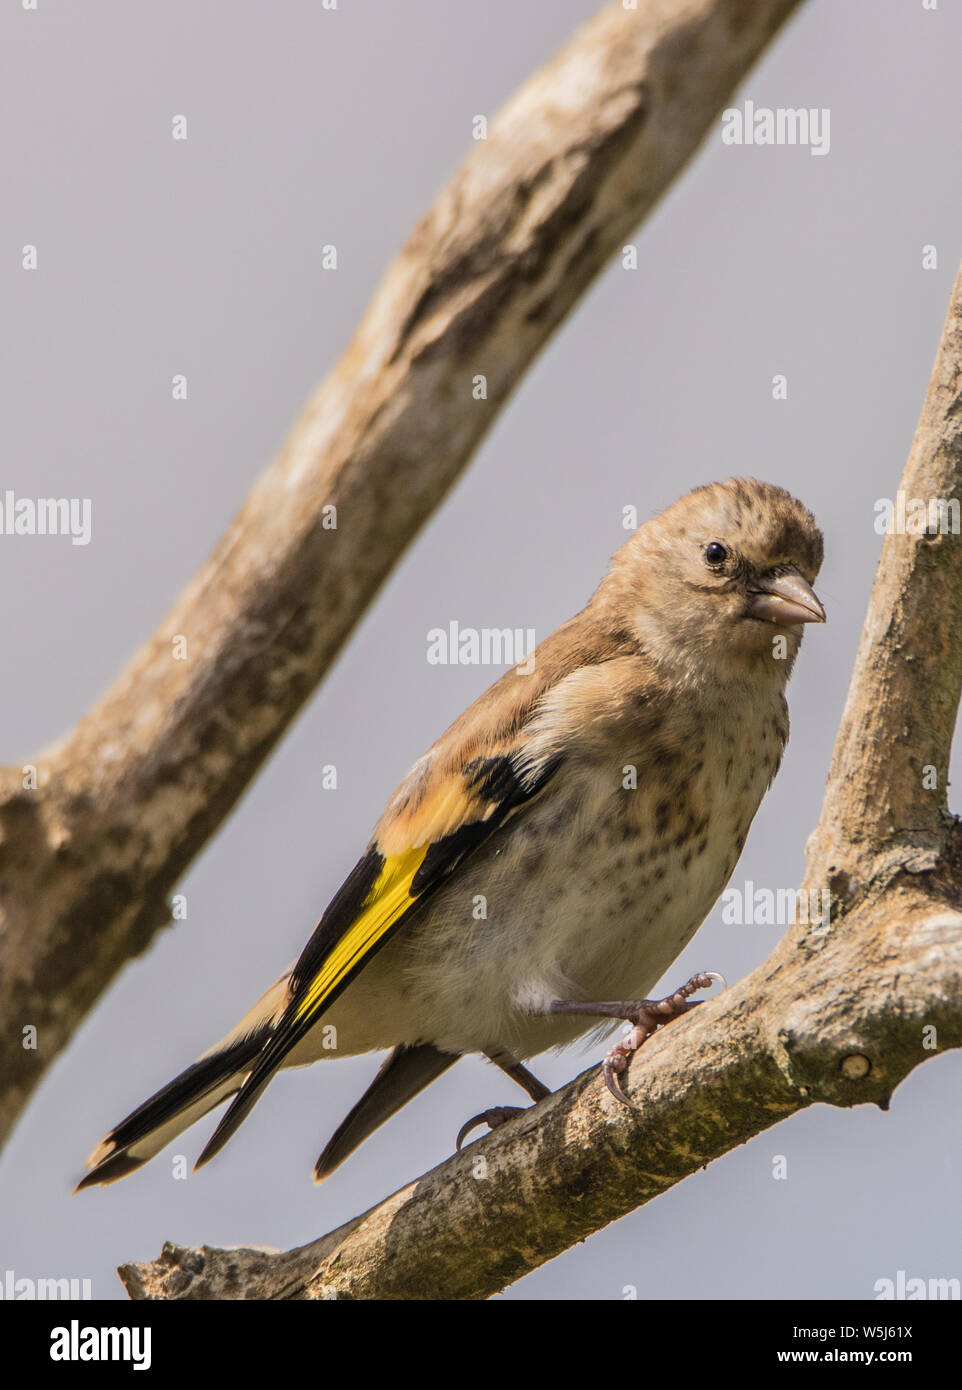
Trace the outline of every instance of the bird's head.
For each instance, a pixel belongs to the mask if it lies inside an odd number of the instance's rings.
[[[641,644],[657,660],[678,668],[686,677],[698,673],[713,679],[736,679],[768,673],[783,684],[794,662],[805,623],[825,621],[825,612],[812,587],[823,558],[823,538],[812,514],[785,489],[752,479],[731,479],[696,489],[641,526],[614,558],[609,578]]]

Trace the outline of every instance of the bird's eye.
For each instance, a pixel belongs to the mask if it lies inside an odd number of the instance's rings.
[[[710,542],[705,549],[705,558],[708,564],[712,566],[719,566],[725,562],[729,556],[729,550],[725,545],[719,542]]]

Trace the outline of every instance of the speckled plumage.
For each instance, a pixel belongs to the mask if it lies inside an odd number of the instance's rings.
[[[330,906],[294,971],[278,980],[226,1040],[110,1134],[91,1157],[88,1181],[108,1181],[138,1165],[199,1114],[241,1089],[204,1158],[229,1136],[277,1067],[392,1047],[428,1060],[416,1074],[378,1083],[397,1092],[353,1125],[344,1153],[443,1067],[468,1051],[515,1063],[599,1027],[598,1018],[550,1014],[551,1001],[626,999],[646,995],[688,942],[729,879],[765,790],[776,773],[789,728],[784,689],[798,650],[802,623],[825,617],[810,588],[822,559],[822,538],[811,514],[786,492],[752,479],[699,488],[644,525],[623,546],[587,607],[536,648],[533,671],[515,667],[485,692],[414,766],[389,802],[356,875]],[[390,865],[405,865],[411,857],[411,902],[364,954],[354,945],[336,990],[318,984],[376,899]]]

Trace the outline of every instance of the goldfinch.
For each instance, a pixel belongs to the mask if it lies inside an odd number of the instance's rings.
[[[315,1166],[316,1180],[324,1178],[379,1126],[464,1054],[480,1052],[518,1081],[536,1102],[548,1092],[522,1063],[617,1018],[635,1026],[605,1059],[605,1077],[615,1095],[630,1052],[659,1026],[692,1006],[688,997],[714,977],[702,973],[663,1002],[643,998],[691,938],[731,876],[759,804],[778,768],[789,727],[784,691],[806,623],[825,621],[813,587],[824,545],[813,515],[783,489],[754,480],[734,479],[696,489],[642,525],[622,547],[589,603],[483,694],[415,764],[393,795],[357,865],[331,901],[293,969],[276,981],[229,1035],[114,1128],[91,1154],[79,1188],[114,1181],[142,1165],[209,1110],[231,1099],[197,1163],[206,1163],[235,1132],[278,1068],[371,1051],[390,1050],[369,1089],[337,1129]],[[469,1121],[458,1140],[477,1122],[500,1123],[515,1110],[504,1106]]]

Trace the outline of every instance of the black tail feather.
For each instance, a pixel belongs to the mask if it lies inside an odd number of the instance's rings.
[[[429,1044],[421,1044],[412,1047],[400,1046],[395,1048],[382,1065],[371,1085],[337,1129],[318,1159],[314,1172],[315,1181],[320,1182],[345,1160],[364,1140],[411,1099],[458,1060],[460,1055],[440,1051]]]
[[[275,1035],[261,1052],[227,1110],[221,1118],[208,1141],[194,1165],[194,1172],[210,1161],[226,1144],[246,1118],[272,1078],[284,1057],[291,1049],[299,1037],[289,1041],[285,1036],[280,1039]]]
[[[231,1077],[251,1064],[268,1039],[270,1031],[267,1027],[255,1030],[221,1050],[198,1060],[153,1095],[110,1131],[88,1160],[90,1171],[78,1182],[75,1192],[90,1186],[113,1181],[136,1169],[146,1160],[132,1155],[128,1151],[174,1120],[178,1115],[201,1102],[206,1095],[211,1095]]]

